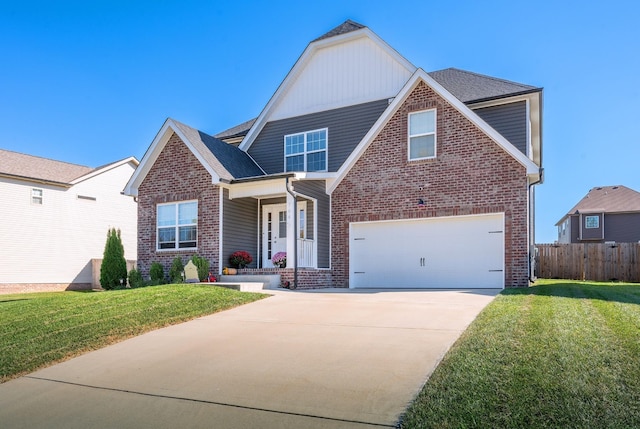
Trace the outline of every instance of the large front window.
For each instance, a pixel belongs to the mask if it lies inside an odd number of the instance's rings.
[[[415,160],[433,158],[436,156],[436,109],[428,110],[409,114],[409,160]]]
[[[289,135],[285,136],[284,140],[285,148],[285,171],[327,171],[327,129],[321,129],[307,132]]]
[[[192,249],[197,247],[197,226],[198,210],[197,201],[189,201],[183,202],[157,205],[157,250],[182,249]]]

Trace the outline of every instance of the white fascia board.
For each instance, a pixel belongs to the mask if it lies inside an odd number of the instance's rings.
[[[165,121],[165,122],[153,140],[123,191],[125,195],[138,196],[138,188],[158,158],[173,133],[176,133],[179,137],[209,173],[211,174],[213,183],[217,183],[220,179],[217,175],[191,143],[170,118]]]
[[[440,96],[448,102],[466,118],[480,129],[498,145],[526,168],[526,173],[531,181],[539,174],[539,167],[490,126],[463,103],[433,79],[423,69],[418,69],[412,76],[376,122],[343,164],[338,173],[336,180],[326,190],[331,194],[382,129],[421,81],[423,81]]]
[[[109,164],[99,169],[93,171],[70,182],[71,185],[75,185],[79,183],[92,178],[96,176],[123,165],[129,163],[133,164],[135,170],[140,163],[135,157],[131,156],[122,160]]]
[[[221,185],[229,190],[229,199],[244,198],[248,197],[253,198],[265,198],[284,195],[286,192],[286,178],[276,178],[278,179],[259,180],[251,182],[247,182],[234,184],[225,184]]]
[[[309,62],[314,53],[320,49],[329,47],[346,41],[353,40],[364,37],[368,37],[408,70],[409,72],[413,73],[418,69],[368,28],[364,28],[340,35],[323,39],[310,43],[296,62],[276,91],[260,114],[247,134],[239,146],[240,149],[246,152],[262,129],[267,122],[271,114],[281,97],[285,97],[287,92],[295,82],[297,77]]]

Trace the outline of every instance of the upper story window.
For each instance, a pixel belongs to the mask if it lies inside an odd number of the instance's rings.
[[[302,133],[287,135],[284,137],[285,151],[285,171],[327,171],[327,129],[322,129]]]
[[[193,249],[197,247],[197,233],[198,211],[198,205],[197,201],[182,202],[167,204],[159,204],[157,207],[157,250]]]
[[[43,203],[43,190],[38,188],[33,188],[31,191],[31,203],[37,205],[42,205]]]
[[[585,219],[585,228],[588,229],[594,229],[599,228],[599,216],[597,215],[593,215],[591,216],[586,216]]]
[[[408,148],[409,160],[415,160],[435,158],[436,154],[436,109],[410,113],[408,118],[409,126]]]

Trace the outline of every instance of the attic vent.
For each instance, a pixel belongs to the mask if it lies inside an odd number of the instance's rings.
[[[618,186],[615,186],[611,189],[615,190],[619,188]]]
[[[602,190],[602,187],[597,187],[596,190]]]

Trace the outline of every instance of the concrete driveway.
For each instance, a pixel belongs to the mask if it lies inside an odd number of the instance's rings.
[[[499,290],[456,290],[420,291],[342,290],[331,289],[312,291],[273,291],[274,296],[251,304],[152,332],[79,357],[0,385],[0,425],[4,428],[352,428],[393,427],[444,354],[476,316],[497,294]]]

